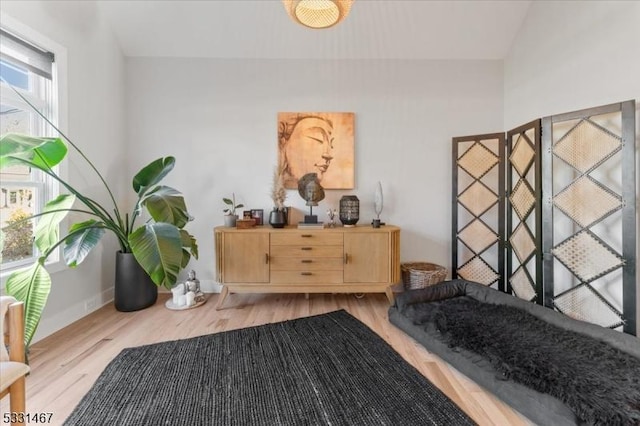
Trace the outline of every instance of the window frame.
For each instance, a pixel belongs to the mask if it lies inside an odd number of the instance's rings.
[[[54,54],[56,59],[53,65],[51,85],[51,100],[52,110],[48,116],[51,121],[63,132],[68,132],[68,100],[67,63],[68,59],[67,50],[64,46],[44,35],[25,24],[2,12],[2,28]],[[7,278],[14,271],[32,263],[34,259],[30,258],[8,263],[0,267],[0,290],[3,290]],[[42,193],[40,211],[44,205],[45,200],[51,200],[58,192],[58,184],[52,178],[46,177],[42,184],[45,189]],[[59,249],[47,259],[45,265],[50,273],[56,273],[66,268]],[[25,104],[25,110],[32,109],[10,89],[5,84],[0,82],[3,92],[3,96],[7,96],[18,104]],[[61,178],[67,180],[67,160],[65,159],[58,167],[57,171]],[[32,97],[30,93],[19,90],[31,102]],[[61,229],[67,228],[67,224],[64,220],[60,225]],[[16,185],[26,186],[23,181]]]

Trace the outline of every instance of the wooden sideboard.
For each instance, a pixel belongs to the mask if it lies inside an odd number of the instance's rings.
[[[400,281],[400,227],[387,225],[379,228],[368,226],[342,227],[308,230],[291,227],[276,229],[264,226],[247,229],[220,227],[214,228],[217,281],[224,286],[216,309],[221,307],[229,293],[385,293],[392,304],[393,298],[391,287]]]

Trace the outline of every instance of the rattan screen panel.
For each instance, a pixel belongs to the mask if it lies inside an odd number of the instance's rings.
[[[543,192],[550,195],[545,198],[544,209],[543,252],[550,254],[544,258],[544,305],[555,308],[569,316],[613,328],[622,327],[625,332],[636,335],[636,219],[635,154],[635,101],[621,103],[543,118]]]
[[[520,222],[516,229],[509,238],[510,246],[521,265],[526,263],[535,253],[537,248],[535,239],[525,222]]]
[[[535,285],[532,279],[529,275],[527,271],[524,267],[520,267],[509,279],[509,283],[514,294],[518,297],[525,300],[534,301],[536,298]]]
[[[599,183],[588,175],[583,175],[577,179],[553,198],[554,206],[560,210],[579,225],[584,228],[588,227],[597,221],[604,219],[609,215],[622,208],[622,199],[620,195],[615,193]]]
[[[540,120],[536,120],[507,132],[506,145],[508,159],[506,175],[507,206],[506,219],[507,247],[506,258],[507,290],[519,298],[542,304],[542,272],[541,185],[540,167],[541,125]]]
[[[588,284],[584,284],[573,288],[554,298],[554,307],[561,312],[575,319],[595,323],[601,326],[611,328],[619,327],[624,324],[622,313],[614,307],[597,291]]]
[[[504,133],[453,138],[453,203],[452,238],[453,242],[452,259],[452,276],[481,283],[488,286],[497,285],[499,289],[504,291],[504,257],[502,241],[504,240]]]
[[[534,208],[536,201],[536,197],[530,185],[525,178],[520,177],[518,180],[509,197],[509,203],[521,221],[525,221]]]
[[[489,266],[480,256],[476,256],[456,270],[459,277],[469,281],[477,282],[488,286],[498,281],[500,277],[493,267]]]
[[[459,232],[458,238],[475,253],[480,253],[498,241],[498,235],[480,220],[474,219],[471,223]]]

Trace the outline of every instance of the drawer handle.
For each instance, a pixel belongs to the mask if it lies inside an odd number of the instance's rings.
[[[301,275],[305,276],[309,276],[314,275],[310,272],[301,272]]]
[[[305,263],[309,264],[312,263],[312,260],[307,259],[303,259],[302,261],[301,259],[301,263]]]
[[[348,255],[346,252],[344,255],[344,264],[348,264]]]
[[[306,238],[310,238],[313,236],[310,234],[301,234],[301,237]]]
[[[312,250],[312,247],[302,247],[301,250],[308,251]]]
[[[267,253],[265,253],[265,264],[268,264],[269,262],[269,254]]]

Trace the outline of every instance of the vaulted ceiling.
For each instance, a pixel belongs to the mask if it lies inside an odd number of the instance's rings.
[[[390,0],[356,0],[347,19],[336,27],[323,30],[312,30],[291,22],[280,0],[227,0],[167,1],[140,0],[136,1],[99,1],[98,4],[114,31],[126,56],[167,57],[344,59],[503,59],[508,52],[532,1],[493,1],[471,0],[466,1]]]

